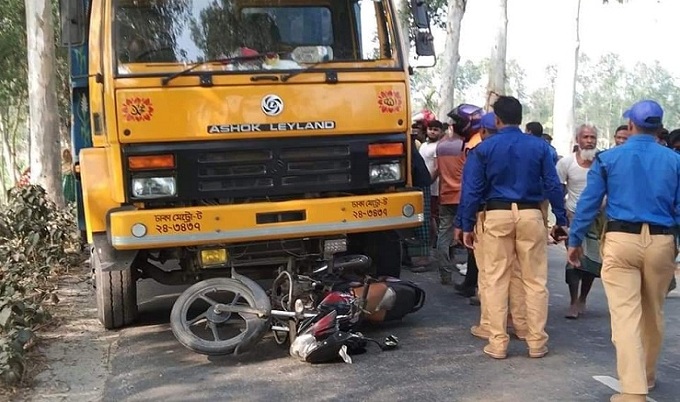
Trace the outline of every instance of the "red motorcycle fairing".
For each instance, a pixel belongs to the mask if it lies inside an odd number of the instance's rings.
[[[331,311],[336,311],[340,315],[348,315],[351,311],[352,305],[355,299],[355,296],[349,293],[337,291],[332,291],[324,297],[324,299],[318,304],[317,310],[322,313],[327,313]]]
[[[325,315],[310,328],[309,331],[316,339],[322,339],[326,336],[338,331],[337,313],[336,311],[332,311]]]
[[[339,291],[332,291],[321,301],[317,307],[317,311],[323,315],[327,314],[330,312],[335,311],[339,317],[337,320],[341,331],[348,331],[359,322],[361,314],[360,308],[356,305],[357,301],[357,297],[350,293]]]

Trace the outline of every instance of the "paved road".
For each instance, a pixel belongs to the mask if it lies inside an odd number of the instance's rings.
[[[159,293],[157,287],[151,294],[147,285],[143,290],[150,300],[142,304],[142,324],[121,331],[104,394],[105,401],[202,401],[213,400],[282,401],[305,400],[326,401],[346,400],[405,401],[607,401],[613,391],[592,377],[597,376],[615,376],[614,353],[610,340],[609,318],[600,281],[594,287],[587,314],[575,322],[563,318],[568,297],[563,279],[564,249],[553,245],[550,251],[550,316],[547,330],[550,335],[550,353],[545,359],[529,359],[526,355],[526,346],[516,339],[511,342],[508,360],[495,361],[482,354],[484,342],[471,336],[468,331],[478,316],[478,308],[469,305],[450,288],[438,284],[435,273],[404,274],[422,285],[429,292],[426,306],[400,323],[365,332],[377,338],[393,333],[401,340],[401,349],[388,352],[372,349],[366,354],[354,357],[353,365],[339,363],[314,366],[294,360],[270,339],[265,338],[256,350],[240,357],[232,356],[213,358],[193,353],[183,348],[174,338],[167,324],[171,298],[153,297]],[[649,396],[656,401],[680,401],[680,305],[680,296],[672,295],[667,304],[667,336],[659,370],[658,387]]]

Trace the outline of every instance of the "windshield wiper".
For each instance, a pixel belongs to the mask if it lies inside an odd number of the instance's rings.
[[[267,57],[268,54],[274,54],[271,52],[266,53],[261,53],[250,55],[238,56],[226,58],[213,59],[197,62],[191,66],[185,69],[162,78],[161,83],[164,87],[171,81],[178,77],[186,74],[201,66],[214,63],[229,64],[234,62],[254,60],[262,58]],[[283,52],[279,52],[275,54],[283,54]]]
[[[310,70],[314,70],[317,66],[329,63],[334,62],[333,60],[323,60],[325,61],[321,61],[314,63],[303,69],[300,69],[294,72],[286,74],[281,75],[281,80],[282,82],[286,82],[292,78],[303,73],[309,72]],[[337,75],[335,75],[334,82],[337,81]]]

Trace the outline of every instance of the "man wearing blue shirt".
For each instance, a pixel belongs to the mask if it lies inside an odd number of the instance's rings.
[[[608,301],[611,318],[612,338],[617,353],[617,369],[622,393],[612,396],[611,401],[646,401],[645,395],[655,386],[657,360],[663,339],[663,305],[669,285],[674,274],[676,250],[672,228],[680,223],[680,155],[656,143],[655,133],[662,124],[663,110],[656,101],[644,100],[633,105],[623,116],[628,119],[629,139],[623,144],[601,153],[596,158],[587,176],[587,185],[578,202],[568,241],[568,260],[575,266],[579,266],[583,252],[581,246],[588,228],[595,218],[606,194],[607,197],[606,213],[608,221],[604,230],[601,277]]]
[[[486,291],[486,277],[483,270],[484,266],[484,247],[481,242],[481,223],[484,219],[484,211],[478,213],[477,220],[474,230],[477,235],[475,249],[469,251],[474,252],[471,260],[475,264],[468,264],[468,272],[462,285],[470,287],[478,287],[479,298],[481,303],[479,324],[472,326],[470,330],[473,335],[482,339],[488,340],[490,336],[487,306],[485,299]],[[509,288],[509,308],[510,312],[508,321],[512,321],[511,325],[517,338],[522,340],[526,339],[525,296],[519,266],[514,263]],[[485,140],[497,132],[495,115],[492,111],[483,115],[481,122],[482,126],[481,141]],[[462,219],[460,208],[456,217],[455,228],[459,233],[455,235],[457,240],[461,235]],[[474,270],[478,271],[477,275],[470,274]]]
[[[481,234],[483,243],[484,267],[487,288],[485,299],[488,309],[490,337],[484,353],[496,359],[506,358],[509,339],[506,331],[509,287],[514,262],[518,261],[526,294],[525,298],[527,329],[526,338],[530,357],[539,358],[548,354],[546,326],[548,309],[547,272],[547,232],[540,207],[541,202],[547,197],[552,205],[557,221],[554,231],[563,230],[567,222],[563,194],[549,146],[543,139],[523,134],[519,127],[522,120],[522,107],[517,98],[502,96],[493,104],[498,132],[483,142],[469,155],[463,176],[462,219],[463,240],[467,247],[474,248],[475,238],[473,231],[481,204],[485,202]]]

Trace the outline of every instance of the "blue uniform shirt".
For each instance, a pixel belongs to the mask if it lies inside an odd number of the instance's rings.
[[[555,148],[550,144],[549,143],[549,147],[551,155],[551,156],[555,164],[556,165],[559,160],[559,156]]]
[[[656,143],[655,138],[651,135],[638,134],[632,136],[622,145],[599,153],[588,172],[587,185],[579,199],[570,231],[569,246],[574,247],[580,246],[587,231],[599,211],[605,194],[607,195],[606,215],[608,220],[614,220],[639,223],[645,223],[669,227],[680,224],[680,155],[671,150]]]
[[[517,127],[505,127],[476,147],[475,152],[468,155],[463,177],[463,193],[461,202],[462,214],[462,228],[464,232],[471,232],[475,224],[477,211],[482,203],[490,201],[541,203],[547,198],[549,199],[558,224],[562,226],[567,224],[563,189],[558,177],[549,144],[540,138],[525,134]]]

